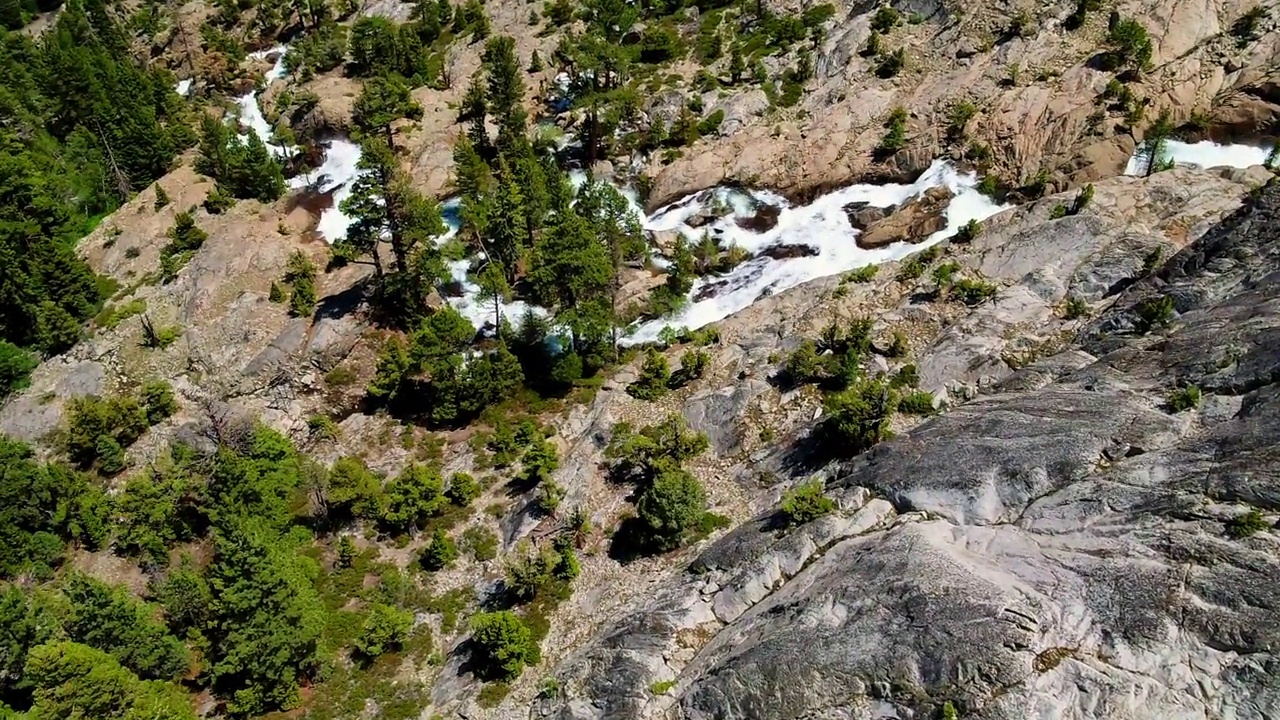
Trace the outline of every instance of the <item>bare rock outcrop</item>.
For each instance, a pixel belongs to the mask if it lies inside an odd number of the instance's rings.
[[[1144,127],[1098,100],[1114,73],[1101,69],[1097,57],[1106,47],[1106,13],[1091,14],[1083,27],[1069,30],[1065,25],[1074,3],[1057,3],[1034,12],[1037,23],[1012,36],[1007,30],[1020,8],[1015,3],[999,2],[975,8],[947,0],[920,12],[924,22],[900,25],[882,38],[886,48],[906,48],[908,70],[890,79],[876,77],[876,58],[863,56],[874,5],[856,5],[832,24],[814,55],[817,76],[795,112],[745,116],[732,133],[706,139],[670,163],[651,161],[650,207],[724,181],[748,181],[794,194],[810,188],[843,185],[860,178],[921,172],[936,156],[968,157],[1017,187],[1045,169],[1065,184],[1081,184],[1120,173]],[[1121,7],[1122,14],[1142,22],[1154,38],[1153,68],[1129,85],[1150,114],[1169,107],[1176,124],[1207,121],[1214,130],[1244,138],[1266,132],[1275,120],[1280,104],[1272,93],[1274,58],[1280,54],[1280,24],[1265,6],[1252,35],[1240,36],[1232,25],[1257,2],[1230,6],[1199,0],[1171,4],[1144,0]],[[894,107],[903,107],[911,116],[908,146],[883,160],[873,152],[885,132],[884,121]],[[950,108],[968,101],[977,111],[958,138],[950,127]],[[898,5],[904,14],[916,8]]]
[[[898,206],[885,210],[885,215],[879,219],[869,221],[856,238],[857,246],[864,249],[877,249],[896,242],[921,242],[930,235],[946,227],[945,212],[952,198],[952,193],[946,187],[934,187]],[[859,222],[865,222],[876,214],[862,211],[856,215]]]
[[[616,620],[559,662],[555,674],[564,696],[537,703],[536,714],[566,720],[624,717],[661,718],[929,717],[949,703],[966,717],[991,719],[1268,717],[1280,709],[1280,693],[1270,678],[1280,637],[1269,618],[1280,609],[1280,596],[1270,580],[1280,568],[1274,532],[1233,540],[1225,523],[1254,506],[1274,523],[1280,486],[1271,440],[1280,429],[1280,393],[1275,385],[1280,317],[1274,264],[1280,255],[1280,184],[1219,223],[1257,176],[1235,180],[1180,170],[1149,179],[1121,178],[1104,184],[1074,231],[1037,203],[996,219],[971,246],[951,248],[956,261],[1011,285],[1004,291],[1047,310],[1000,321],[1049,336],[1070,330],[1067,341],[1038,360],[1009,366],[973,399],[848,462],[815,463],[804,441],[812,416],[796,417],[786,436],[801,442],[745,454],[740,433],[717,438],[715,452],[737,457],[744,488],[762,472],[797,481],[817,472],[840,509],[808,526],[780,531],[767,493],[756,516],[700,551],[690,565],[613,613]],[[761,303],[722,325],[722,340],[748,363],[759,338],[803,326],[821,302],[808,287]],[[773,391],[690,404],[691,419],[722,434]],[[1084,325],[1063,323],[1050,309],[1068,291],[1110,308]],[[1145,299],[1172,296],[1177,310],[1169,326],[1140,333],[1134,321]],[[1207,393],[1200,409],[1175,413],[1164,401],[1170,390],[1195,383]],[[1163,242],[1173,257],[1151,276],[1141,275],[1148,242]],[[923,361],[964,339],[943,333],[916,354]],[[671,690],[656,696],[648,688],[660,681]]]

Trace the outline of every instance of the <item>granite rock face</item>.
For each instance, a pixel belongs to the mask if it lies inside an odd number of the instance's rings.
[[[964,717],[997,719],[1172,718],[1271,718],[1280,712],[1280,585],[1280,537],[1270,528],[1244,538],[1230,533],[1231,520],[1256,508],[1271,527],[1280,504],[1280,277],[1280,184],[1273,182],[1248,204],[1171,257],[1159,270],[1119,291],[1113,306],[1078,332],[1061,351],[1009,374],[975,398],[849,461],[813,468],[795,447],[780,447],[758,464],[799,477],[817,470],[840,505],[839,511],[800,528],[781,533],[766,512],[716,541],[650,598],[563,661],[557,671],[566,697],[537,705],[534,715],[572,719],[633,717],[692,718],[936,718],[947,701]],[[1189,383],[1205,392],[1199,408],[1174,413],[1165,398]],[[1165,296],[1176,308],[1165,324],[1140,323],[1138,307]],[[675,683],[664,695],[649,692],[658,680]]]

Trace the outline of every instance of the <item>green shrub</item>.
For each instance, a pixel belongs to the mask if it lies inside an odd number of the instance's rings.
[[[1225,527],[1227,535],[1233,538],[1240,539],[1248,537],[1260,532],[1267,530],[1269,526],[1260,511],[1255,508],[1250,510],[1227,521]]]
[[[934,415],[937,411],[934,405],[934,398],[932,393],[925,391],[915,391],[902,395],[898,400],[897,409],[906,414],[922,416]]]
[[[1064,312],[1066,319],[1071,320],[1087,317],[1090,313],[1090,307],[1087,301],[1078,296],[1072,295],[1067,298]]]
[[[374,659],[388,652],[398,650],[402,645],[413,623],[413,616],[411,612],[380,603],[374,603],[366,617],[359,637],[355,643],[355,652],[367,659]]]
[[[1150,275],[1157,270],[1164,259],[1164,248],[1157,246],[1147,253],[1144,257],[1143,264],[1139,275],[1143,277]]]
[[[123,305],[110,305],[104,308],[94,319],[94,324],[105,329],[112,330],[125,320],[131,317],[144,313],[148,307],[145,299],[136,298]]]
[[[495,559],[497,555],[499,540],[494,532],[483,526],[473,526],[466,529],[461,537],[460,548],[479,562]]]
[[[781,512],[789,526],[797,526],[805,524],[835,510],[836,502],[823,493],[823,485],[820,479],[815,478],[800,484],[784,493],[781,503]]]
[[[24,389],[29,383],[29,374],[38,364],[38,359],[34,354],[8,342],[0,340],[0,400],[13,392]]]
[[[852,456],[868,449],[887,437],[892,416],[896,407],[896,398],[888,386],[880,380],[862,380],[845,390],[828,396],[824,402],[827,416],[818,427],[818,436],[832,455]]]
[[[905,357],[909,351],[909,343],[906,334],[899,330],[895,330],[892,336],[892,340],[885,352],[886,357],[897,358]]]
[[[354,369],[348,366],[338,366],[326,373],[323,378],[326,385],[333,388],[344,387],[349,386],[357,382],[358,377]]]
[[[335,420],[327,415],[321,414],[311,415],[307,420],[308,429],[312,437],[324,440],[332,440],[337,439],[340,433],[339,428]]]
[[[947,113],[948,123],[947,133],[950,141],[957,142],[963,139],[966,127],[971,119],[977,114],[977,106],[971,101],[966,99],[953,104]]]
[[[1175,310],[1173,299],[1168,295],[1143,300],[1137,307],[1137,319],[1136,324],[1139,331],[1144,333],[1149,332],[1154,328],[1166,325],[1171,321]]]
[[[886,133],[881,139],[876,148],[876,154],[883,156],[892,155],[905,146],[907,142],[906,131],[908,115],[903,107],[894,107],[885,123]]]
[[[207,239],[207,233],[197,226],[190,210],[175,215],[175,224],[168,232],[169,242],[161,249],[160,256],[162,281],[166,283],[171,282],[186,263],[202,246]]]
[[[155,186],[155,192],[154,209],[158,211],[170,203],[170,199],[167,193],[162,186],[157,183]]]
[[[888,33],[900,22],[901,18],[900,14],[896,9],[889,5],[883,5],[878,8],[871,21],[871,27],[875,30],[881,33]]]
[[[951,285],[951,295],[966,305],[973,306],[980,304],[994,297],[998,290],[995,285],[984,281],[964,278]]]
[[[876,75],[883,79],[888,79],[893,77],[900,73],[904,68],[906,64],[906,58],[905,49],[900,47],[896,50],[882,56],[875,69]]]
[[[474,658],[480,669],[481,675],[491,679],[513,679],[519,676],[526,665],[536,665],[540,659],[540,650],[530,630],[520,618],[510,610],[476,614],[471,621],[472,640],[476,649]]]
[[[526,540],[514,556],[506,563],[504,584],[507,595],[515,602],[526,603],[533,601],[537,597],[539,592],[553,583],[560,556],[553,552],[545,550],[540,552],[532,549]]]
[[[717,109],[701,120],[698,124],[698,129],[699,135],[704,136],[712,135],[717,132],[724,119],[726,113],[721,109]]]
[[[659,696],[664,695],[668,692],[675,686],[676,682],[675,680],[667,680],[665,681],[657,681],[651,684],[649,688],[652,695]]]
[[[177,325],[155,327],[145,315],[142,322],[143,336],[143,346],[158,349],[167,348],[182,336],[182,328]]]
[[[1140,71],[1150,65],[1153,51],[1153,46],[1148,32],[1145,27],[1132,18],[1120,20],[1111,24],[1107,36],[1107,41],[1111,49],[1109,60],[1114,67],[1127,66]]]
[[[867,265],[860,268],[848,272],[844,274],[841,279],[842,283],[848,282],[857,283],[867,283],[873,280],[878,271],[878,266],[874,265]]]
[[[1066,217],[1068,213],[1068,209],[1066,205],[1060,203],[1054,205],[1051,209],[1049,216],[1050,219],[1060,219]]]
[[[964,225],[960,227],[952,238],[952,242],[964,244],[971,242],[981,234],[983,228],[980,222],[975,219],[971,219]]]
[[[811,340],[806,339],[789,355],[783,369],[784,375],[789,384],[794,385],[816,382],[822,379],[824,365],[822,359],[819,355],[816,344]]]
[[[705,492],[701,484],[687,471],[676,468],[662,471],[642,493],[637,503],[637,509],[640,520],[646,525],[654,546],[662,550],[668,550],[680,546],[699,526],[707,511],[707,502]]]
[[[940,291],[945,291],[952,285],[955,275],[960,269],[959,264],[953,261],[940,264],[935,268],[931,274],[931,278]]]
[[[1093,200],[1094,194],[1094,186],[1090,183],[1084,186],[1077,194],[1070,209],[1070,214],[1074,215],[1080,213]]]
[[[656,349],[650,348],[647,353],[639,378],[627,386],[627,392],[635,398],[650,401],[658,399],[667,392],[670,379],[670,371],[665,357]]]
[[[421,563],[424,569],[435,572],[447,568],[457,559],[459,553],[455,543],[442,528],[437,528],[433,534],[431,542],[424,550],[421,557]]]
[[[290,314],[296,317],[308,317],[314,312],[317,302],[317,293],[315,284],[317,272],[315,265],[299,250],[295,250],[289,259],[284,278],[284,282],[292,287],[292,292],[290,296]]]
[[[1191,384],[1173,391],[1168,397],[1168,404],[1172,412],[1177,413],[1196,408],[1200,406],[1202,399],[1202,392],[1198,386]]]
[[[653,64],[666,62],[677,58],[683,55],[684,49],[679,35],[673,27],[663,23],[654,23],[643,30],[640,41],[639,50],[639,58],[642,63]]]
[[[883,50],[883,38],[879,31],[872,29],[860,53],[863,57],[877,57]]]
[[[542,478],[537,487],[537,493],[535,497],[535,506],[544,515],[554,515],[565,496],[565,489],[547,475]]]
[[[171,416],[177,412],[178,406],[172,387],[167,381],[157,379],[146,381],[139,392],[143,404],[148,425],[154,425]]]
[[[890,383],[891,388],[916,387],[919,381],[918,370],[914,362],[906,364],[895,374]]]
[[[67,407],[68,429],[66,442],[69,458],[81,468],[86,469],[103,460],[101,470],[106,474],[113,474],[122,469],[123,449],[133,444],[145,431],[149,424],[146,409],[136,399],[129,397],[102,398],[91,396],[71,400]]]
[[[480,489],[478,484],[473,476],[467,473],[460,472],[453,474],[450,478],[449,486],[445,493],[446,497],[455,505],[462,507],[466,507],[479,495]]]

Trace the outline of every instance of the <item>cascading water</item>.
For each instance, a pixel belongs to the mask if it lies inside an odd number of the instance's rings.
[[[240,110],[239,118],[241,123],[266,144],[268,150],[273,156],[280,157],[292,155],[297,149],[274,143],[272,130],[260,107],[256,90],[252,90],[237,99]],[[279,53],[273,67],[264,74],[264,87],[284,76],[285,72],[284,59],[288,46],[281,45],[270,49],[251,53],[249,57],[259,60],[264,59],[272,54]]]
[[[1185,164],[1204,168],[1222,166],[1245,168],[1257,165],[1263,165],[1267,160],[1270,152],[1270,148],[1244,144],[1221,144],[1206,140],[1194,143],[1190,143],[1174,140],[1167,140],[1164,145],[1162,158],[1171,160],[1176,164]],[[1146,173],[1148,161],[1140,148],[1130,159],[1125,170],[1125,175],[1141,175]]]
[[[622,191],[646,232],[677,231],[693,239],[708,231],[723,248],[735,244],[755,256],[723,275],[698,279],[691,292],[695,299],[674,317],[651,320],[634,327],[625,342],[633,344],[653,341],[666,326],[696,329],[744,309],[765,294],[783,291],[808,281],[863,266],[895,260],[952,235],[969,220],[981,220],[1004,209],[976,190],[977,178],[973,173],[961,174],[944,161],[936,161],[914,184],[854,185],[824,195],[805,205],[793,206],[779,195],[766,191],[721,187],[697,193],[646,216],[632,188]],[[860,249],[843,206],[856,202],[882,207],[898,204],[933,187],[947,186],[955,195],[947,210],[947,227],[917,245],[900,243],[876,250]],[[322,211],[316,230],[328,243],[344,237],[353,220],[340,209],[359,174],[360,148],[347,139],[328,139],[321,165],[313,171],[291,179],[290,188],[332,193],[333,205]],[[482,256],[449,262],[452,279],[461,292],[447,301],[479,328],[494,321],[493,303],[480,299],[480,289],[470,278],[471,269]],[[260,108],[256,91],[238,98],[241,123],[263,140],[277,157],[294,153],[297,149],[274,143],[271,128]],[[767,231],[755,231],[741,226],[740,220],[751,218],[764,204],[778,208],[777,224]],[[457,233],[460,223],[456,198],[443,203],[447,232],[436,240],[442,246]],[[252,54],[257,60],[279,52],[280,57],[264,77],[267,85],[284,76],[285,45]],[[528,310],[545,316],[547,311],[520,301],[499,304],[501,316],[515,322]],[[698,229],[688,222],[714,204],[728,206],[729,212]],[[781,246],[807,246],[807,256],[775,258],[759,253]],[[569,175],[576,189],[584,183],[587,175],[577,170]],[[654,256],[659,267],[668,264],[661,256]]]
[[[968,221],[988,218],[1005,208],[976,190],[978,179],[975,173],[959,173],[946,162],[937,161],[914,184],[854,185],[820,196],[807,205],[793,206],[774,193],[721,188],[666,206],[643,220],[644,228],[655,231],[676,230],[691,238],[708,231],[722,248],[734,243],[755,256],[724,275],[700,278],[691,289],[694,300],[674,317],[653,319],[636,327],[625,341],[632,344],[653,341],[666,326],[694,329],[716,322],[745,308],[764,295],[783,291],[808,281],[864,266],[896,260],[949,237]],[[898,243],[870,251],[859,247],[843,206],[860,201],[879,208],[898,204],[933,187],[945,186],[955,194],[946,212],[947,226],[919,244]],[[775,227],[762,233],[746,229],[737,221],[754,216],[759,205],[771,205],[780,208]],[[709,202],[727,203],[732,210],[729,214],[697,230],[686,223]],[[777,259],[759,253],[776,246],[806,246],[811,255]]]

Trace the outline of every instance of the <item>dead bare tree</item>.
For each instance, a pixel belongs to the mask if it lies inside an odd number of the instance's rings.
[[[118,165],[115,159],[110,143],[102,129],[99,123],[95,120],[94,124],[100,140],[104,146],[119,198],[123,201],[128,199],[132,189],[131,183],[128,177]]]

